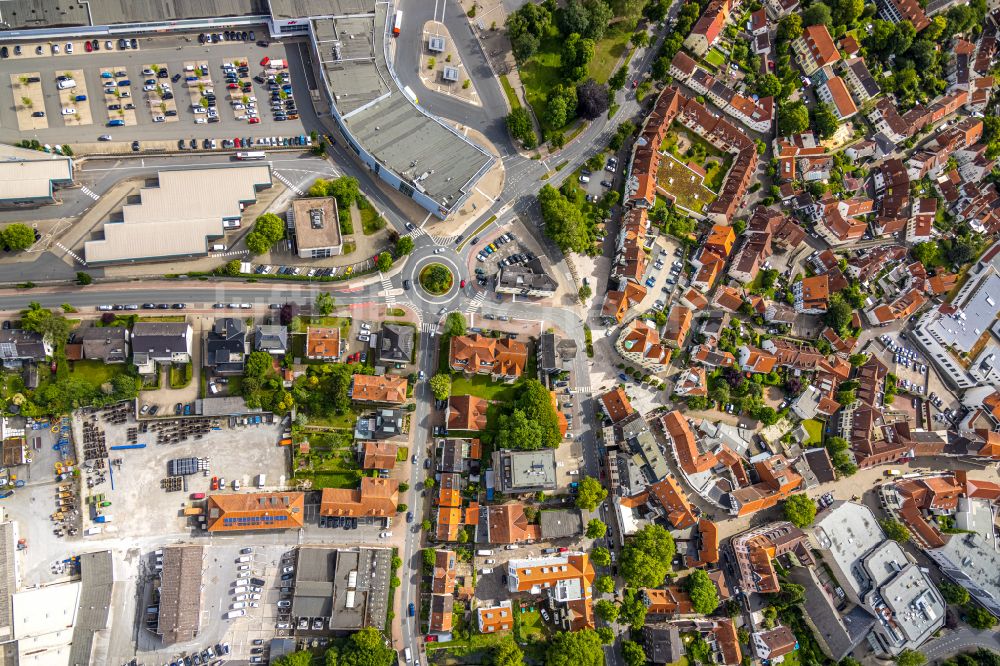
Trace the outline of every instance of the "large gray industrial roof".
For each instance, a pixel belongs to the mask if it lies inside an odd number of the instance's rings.
[[[16,547],[14,541],[14,522],[7,521],[0,524],[0,643],[9,640],[13,637],[13,621],[11,595],[16,591],[15,568],[15,559]]]
[[[171,0],[167,2],[160,0],[66,0],[6,0],[0,4],[0,14],[3,29],[19,29],[87,25],[111,25],[116,24],[236,16],[268,15],[267,0]]]
[[[0,200],[48,197],[51,192],[53,182],[71,182],[73,178],[72,158],[21,148],[4,144],[0,149]],[[0,3],[0,11],[4,7]]]
[[[95,663],[92,654],[95,632],[108,629],[111,610],[113,583],[113,558],[110,550],[80,554],[81,589],[78,605],[77,620],[74,626],[69,661],[70,666]]]
[[[85,242],[85,259],[90,263],[118,262],[203,254],[207,252],[208,239],[221,237],[224,233],[223,219],[240,219],[242,212],[240,204],[255,201],[258,187],[268,187],[272,184],[270,166],[248,166],[241,166],[163,171],[158,174],[159,186],[140,189],[140,203],[124,205],[121,222],[108,222],[103,225],[104,238]]]
[[[271,15],[276,18],[294,18],[332,16],[353,15],[371,13],[375,4],[373,0],[269,0]]]
[[[353,136],[364,149],[419,191],[424,192],[447,209],[493,162],[494,158],[450,127],[423,113],[396,85],[386,63],[383,41],[385,33],[387,5],[378,4],[373,18],[323,19],[313,21],[313,28],[320,55],[322,68],[339,113]]]
[[[190,640],[196,635],[200,627],[201,589],[203,570],[203,547],[199,545],[176,545],[164,547],[163,568],[161,573],[160,602],[157,631],[166,645]]]

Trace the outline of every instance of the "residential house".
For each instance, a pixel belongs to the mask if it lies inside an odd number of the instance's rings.
[[[494,288],[496,293],[539,298],[547,298],[555,295],[558,284],[546,271],[539,258],[535,258],[523,265],[517,264],[501,267],[496,277]]]
[[[470,395],[450,396],[445,418],[448,430],[469,431],[479,431],[485,429],[487,422],[487,416],[488,402],[481,398]]]
[[[514,624],[512,608],[512,603],[510,599],[506,599],[493,605],[485,606],[480,606],[477,610],[477,624],[480,634],[489,634],[512,630]]]
[[[469,374],[489,374],[494,381],[512,382],[521,376],[527,362],[527,346],[523,343],[509,338],[490,338],[478,334],[452,337],[449,342],[449,365],[452,370]]]
[[[516,451],[497,448],[492,455],[492,464],[496,487],[499,492],[509,495],[534,493],[555,490],[557,486],[555,450],[548,449]]]
[[[305,519],[304,500],[305,494],[301,492],[281,492],[279,493],[253,493],[239,494],[212,493],[207,500],[205,528],[210,532],[227,532],[253,530],[302,529]]]
[[[684,653],[685,647],[676,624],[665,622],[646,623],[643,629],[643,633],[646,655],[648,660],[656,666],[677,663]]]
[[[406,377],[391,375],[385,375],[379,376],[355,374],[352,378],[349,394],[352,400],[356,402],[392,405],[401,405],[406,402],[408,381]]]
[[[415,330],[413,326],[384,322],[381,329],[379,348],[379,360],[385,363],[396,363],[407,364],[413,361],[413,357]]]
[[[735,559],[740,587],[746,591],[767,594],[780,592],[780,581],[773,563],[783,561],[786,555],[793,555],[799,563],[814,564],[807,535],[788,521],[781,521],[755,527],[732,538],[731,545]]]
[[[809,314],[822,314],[826,312],[830,293],[829,288],[829,277],[824,274],[805,278],[793,284],[792,289],[795,301],[795,312]]]
[[[681,348],[688,333],[693,319],[693,312],[684,306],[674,305],[670,310],[665,328],[663,334],[663,342],[668,346],[675,349]]]
[[[128,332],[125,327],[117,326],[105,327],[89,326],[77,330],[73,333],[69,344],[80,344],[80,358],[87,360],[93,360],[100,361],[106,364],[118,364],[123,363],[127,360],[129,352],[128,341]]]
[[[898,23],[905,20],[911,23],[918,33],[931,23],[918,0],[877,0],[878,15],[883,19],[894,23]]]
[[[339,327],[320,327],[308,326],[306,334],[306,345],[305,352],[308,359],[315,360],[336,361],[340,359],[341,349],[341,337]]]
[[[185,364],[191,362],[192,340],[192,328],[187,322],[138,322],[133,326],[131,344],[133,352],[133,363],[141,374],[146,375],[155,374],[157,364]]]
[[[855,57],[846,61],[842,70],[843,79],[846,83],[856,102],[862,105],[875,97],[881,92],[878,84],[869,70],[863,58]]]
[[[203,365],[212,370],[214,374],[224,376],[243,374],[245,359],[248,349],[246,325],[242,319],[233,317],[217,318],[212,328],[204,338],[204,354]]]
[[[398,446],[388,442],[366,441],[360,443],[362,463],[361,468],[367,470],[390,470],[394,468],[397,461],[397,456]]]
[[[626,417],[635,412],[635,410],[631,404],[627,395],[622,387],[619,386],[599,396],[599,403],[605,415],[613,424],[621,421]]]
[[[506,545],[537,541],[541,538],[539,525],[531,524],[524,511],[526,505],[519,503],[509,503],[487,506],[485,511],[480,511],[480,522],[476,540],[482,543]]]
[[[556,556],[512,559],[507,562],[508,591],[513,594],[524,593],[535,595],[546,595],[554,608],[554,621],[565,631],[577,631],[595,626],[592,604],[592,586],[596,575],[594,567],[587,553],[570,551]]]
[[[830,105],[837,118],[842,121],[847,119],[856,114],[858,110],[849,92],[844,80],[838,76],[834,76],[816,88],[816,92],[819,99]]]
[[[616,322],[621,323],[630,309],[638,305],[645,297],[648,289],[643,285],[629,281],[624,284],[624,290],[609,290],[606,294],[602,310],[602,318]]]
[[[363,476],[358,489],[323,488],[320,501],[319,515],[328,516],[382,518],[396,516],[399,497],[399,480]]]
[[[777,358],[773,355],[759,348],[746,345],[742,345],[738,350],[738,360],[741,371],[756,374],[767,374],[774,370],[777,365]]]
[[[674,392],[678,395],[690,397],[703,397],[707,396],[708,388],[706,371],[704,367],[698,367],[694,366],[682,372],[680,378],[674,382]]]
[[[359,441],[391,439],[405,434],[404,423],[404,410],[382,408],[371,414],[358,417],[355,425],[354,438]]]
[[[653,372],[659,372],[665,370],[671,357],[671,351],[666,345],[662,343],[655,327],[640,319],[634,319],[623,328],[616,342],[616,350],[626,360],[638,366]]]
[[[288,331],[286,326],[276,325],[259,325],[255,327],[254,340],[254,347],[255,351],[264,351],[277,356],[284,356],[288,348]]]
[[[752,632],[751,637],[751,645],[757,657],[771,664],[777,664],[782,662],[785,656],[797,649],[798,641],[791,629],[784,625],[777,625],[774,629]]]
[[[699,57],[703,57],[715,42],[723,30],[732,10],[732,0],[712,0],[702,13],[684,42],[684,46]]]
[[[821,24],[804,28],[801,36],[792,42],[792,46],[799,60],[801,66],[806,76],[810,76],[823,67],[830,65],[840,60],[840,54],[826,26]]]
[[[749,515],[776,506],[778,502],[785,499],[802,485],[802,478],[783,455],[779,454],[753,464],[760,482],[737,489],[729,494],[730,514],[737,516]]]

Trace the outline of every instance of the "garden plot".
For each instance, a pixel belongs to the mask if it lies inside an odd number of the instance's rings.
[[[44,115],[40,117],[33,116],[34,112],[45,112],[44,97],[40,80],[39,72],[30,72],[19,74],[11,74],[10,78],[12,91],[14,96],[19,130],[23,132],[48,128],[48,119]]]
[[[200,124],[208,122],[210,102],[204,95],[211,90],[213,93],[212,82],[207,61],[186,61],[184,65],[184,71],[182,75],[191,100],[191,108],[196,113],[195,123]]]
[[[61,112],[65,126],[80,126],[91,125],[93,121],[90,104],[87,94],[87,88],[83,70],[67,70],[60,73],[61,76],[65,76],[75,81],[76,87],[58,90]],[[67,110],[72,110],[74,113],[62,113]]]
[[[100,74],[104,91],[105,103],[109,121],[121,120],[125,126],[135,126],[137,122],[131,90],[131,85],[119,85],[125,81],[130,81],[123,66],[101,68]]]
[[[179,121],[175,98],[164,99],[164,94],[168,92],[174,95],[169,78],[160,78],[157,74],[161,71],[167,71],[166,65],[161,63],[154,64],[143,65],[143,70],[150,70],[154,71],[154,76],[143,75],[145,89],[145,81],[155,79],[155,89],[151,91],[144,91],[146,100],[151,114],[155,122],[175,122]],[[156,120],[160,116],[163,120]]]
[[[657,189],[673,200],[679,208],[699,214],[718,196],[704,185],[704,172],[700,173],[690,166],[682,163],[669,154],[664,154],[661,160],[657,180]]]

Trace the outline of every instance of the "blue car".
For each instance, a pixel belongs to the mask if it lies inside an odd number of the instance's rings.
[[[413,617],[415,614],[415,607],[414,603],[410,602],[408,608],[408,613],[409,617]]]
[[[648,287],[653,287],[655,284],[655,280],[652,276],[645,281],[645,285]]]
[[[620,373],[618,376],[619,379],[623,381],[628,381],[628,378],[624,373]]]
[[[183,411],[184,415],[191,415],[192,409],[191,405],[190,404],[186,404]]]

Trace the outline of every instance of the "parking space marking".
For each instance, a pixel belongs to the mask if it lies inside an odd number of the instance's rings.
[[[96,201],[100,199],[100,195],[94,192],[85,186],[80,187],[81,192]]]
[[[280,173],[274,170],[274,176],[295,193],[300,196],[304,196],[304,191],[298,187],[293,184],[293,183]]]

